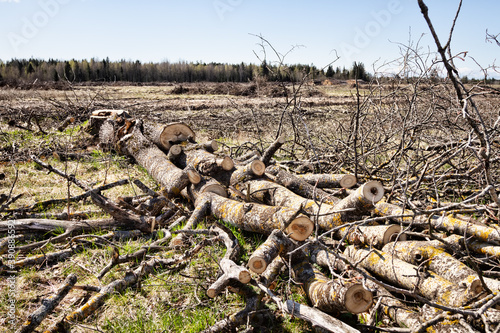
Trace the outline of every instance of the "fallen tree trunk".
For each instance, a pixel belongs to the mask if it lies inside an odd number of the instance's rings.
[[[270,234],[274,229],[279,229],[289,233],[291,238],[301,241],[306,239],[313,231],[314,225],[310,219],[304,215],[300,215],[298,210],[282,207],[269,206],[251,203],[244,203],[222,197],[213,193],[206,193],[201,197],[208,196],[211,203],[211,211],[214,216],[226,222],[243,230],[265,234]]]
[[[266,168],[266,175],[275,182],[289,189],[295,193],[305,198],[322,202],[326,204],[334,205],[341,200],[297,177],[297,176],[283,170],[277,166],[270,166]]]
[[[272,182],[260,180],[252,180],[241,184],[235,188],[247,192],[247,196],[255,198],[259,201],[269,205],[287,207],[295,209],[302,209],[309,215],[317,221],[319,227],[325,230],[329,230],[346,222],[352,221],[363,215],[369,213],[373,206],[370,202],[380,199],[380,194],[383,189],[379,182],[369,182],[360,187],[356,192],[340,201],[334,206],[323,204],[318,205],[315,201],[306,199],[296,194],[290,190],[284,187]],[[372,191],[377,191],[377,196],[373,196]]]
[[[224,171],[231,171],[234,167],[234,163],[230,157],[226,156],[221,158],[213,154],[203,150],[188,150],[190,151],[185,151],[176,158],[175,162],[178,167],[182,169],[190,165],[202,175],[211,176]]]
[[[340,279],[333,280],[328,278],[323,274],[317,270],[310,264],[308,260],[304,260],[302,263],[293,265],[293,270],[295,279],[303,284],[303,288],[314,306],[324,311],[336,313],[343,311],[348,311],[355,314],[361,313],[367,311],[371,306],[373,301],[373,297],[372,293],[365,289],[361,283]]]
[[[170,198],[175,196],[190,183],[188,172],[180,169],[167,159],[164,153],[155,145],[148,140],[141,132],[141,122],[139,121],[131,126],[131,128],[125,129],[118,141],[117,146],[118,150],[124,154],[132,157],[136,160],[138,164],[145,168],[152,177],[161,184],[163,193],[166,197]]]
[[[310,184],[319,188],[345,188],[347,189],[352,187],[357,184],[357,180],[354,175],[346,174],[301,174],[296,176]]]
[[[353,246],[346,247],[344,255],[350,257],[362,267],[376,275],[409,290],[413,290],[419,294],[427,298],[442,304],[454,307],[459,307],[465,305],[469,299],[466,288],[458,286],[453,283],[430,271],[425,272],[420,272],[417,267],[394,257],[388,253],[375,250],[370,250],[366,248],[357,248]]]
[[[475,297],[483,291],[480,280],[477,276],[476,272],[443,250],[435,248],[433,242],[421,241],[406,241],[404,242],[395,242],[387,244],[382,250],[387,253],[391,253],[400,259],[417,266],[424,265],[437,274],[450,281],[458,285],[466,287],[471,298]]]
[[[448,215],[432,215],[430,218],[426,215],[416,215],[411,211],[390,203],[377,203],[375,212],[380,216],[393,216],[394,219],[406,224],[421,225],[429,224],[435,229],[461,235],[466,235],[472,237],[479,241],[491,243],[496,245],[500,245],[500,230],[496,228],[476,224],[457,218],[450,214]],[[394,218],[398,215],[411,215],[398,218]]]
[[[397,239],[404,242],[407,238],[405,234],[401,234],[401,226],[392,224],[394,225],[384,225],[362,226],[347,227],[339,229],[336,234],[341,238],[347,240],[351,244],[360,245],[358,244],[363,244],[375,247],[381,249],[384,245]]]

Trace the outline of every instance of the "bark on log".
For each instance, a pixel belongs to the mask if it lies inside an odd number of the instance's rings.
[[[414,290],[421,295],[444,305],[455,307],[459,307],[465,305],[469,299],[466,288],[458,286],[436,274],[431,271],[425,273],[419,272],[418,267],[405,262],[392,256],[388,253],[376,250],[369,250],[366,248],[356,248],[353,246],[349,246],[344,253],[346,256],[350,257],[362,267],[376,275],[395,284],[410,290]]]
[[[121,138],[117,145],[120,152],[127,155],[131,156],[136,160],[138,164],[145,168],[152,177],[161,184],[163,194],[168,198],[178,195],[182,189],[186,187],[189,183],[189,178],[187,172],[178,168],[166,158],[165,154],[155,145],[148,140],[141,132],[140,128],[140,124],[135,124],[132,129],[131,133],[127,134]]]
[[[359,333],[359,331],[339,320],[330,316],[319,310],[296,302],[291,300],[287,300],[284,302],[278,297],[266,286],[262,284],[257,284],[259,288],[269,295],[277,305],[280,310],[285,312],[292,316],[305,320],[311,323],[314,328],[318,328],[335,333]]]
[[[236,264],[231,260],[224,258],[218,263],[223,272],[222,276],[207,289],[207,295],[211,298],[213,298],[225,289],[226,286],[233,280],[239,281],[241,283],[246,284],[251,281],[251,276],[247,269]]]
[[[265,242],[260,245],[252,254],[248,261],[249,269],[258,274],[263,273],[270,264],[281,254],[285,254],[291,251],[296,247],[294,243],[289,239],[285,236],[281,230],[274,230],[268,237]]]
[[[337,234],[339,238],[346,239],[351,244],[360,245],[358,244],[363,244],[375,247],[381,249],[384,245],[397,239],[404,242],[407,238],[405,234],[401,234],[401,227],[398,225],[374,225],[372,226],[356,226],[352,228],[347,228],[347,227],[339,229],[336,234]]]
[[[475,252],[475,253],[482,254],[494,257],[500,257],[500,246],[496,246],[490,243],[485,242],[476,240],[471,238],[466,240],[462,236],[456,235],[450,235],[442,240],[460,247],[462,250],[466,250],[466,248]]]
[[[210,153],[213,153],[218,150],[219,146],[217,142],[218,141],[212,140],[211,141],[204,143],[198,143],[194,144],[190,143],[184,144],[183,142],[182,147],[183,151],[186,151],[203,149]]]
[[[222,197],[228,197],[227,189],[218,182],[218,181],[212,178],[205,177],[201,177],[201,181],[197,184],[192,184],[187,187],[186,193],[187,199],[195,203],[199,196],[205,193],[215,193]]]
[[[432,307],[426,304],[424,304],[420,310],[421,325],[414,330],[417,332],[428,332],[451,333],[480,333],[470,326],[464,319],[461,315],[453,315],[450,313],[446,313],[442,310]],[[432,325],[429,325],[429,327],[423,327],[426,322],[432,321],[438,319],[438,321]]]
[[[383,194],[382,186],[377,182],[371,182],[364,185],[354,193],[340,201],[334,206],[323,204],[320,207],[315,201],[306,199],[298,195],[284,187],[272,182],[257,180],[252,180],[235,187],[239,190],[249,192],[251,196],[264,203],[269,205],[287,207],[295,209],[303,209],[312,218],[317,219],[318,225],[321,229],[329,230],[346,222],[350,221],[370,212],[373,207],[371,200],[379,200],[380,194]],[[374,198],[371,190],[378,191],[378,195]],[[368,194],[369,197],[364,197]]]
[[[40,307],[31,314],[29,315],[27,319],[22,325],[15,333],[26,333],[34,331],[38,326],[58,305],[70,291],[77,281],[77,276],[74,274],[70,274],[65,280],[63,284],[57,292],[56,294],[46,299],[42,299]]]
[[[400,259],[417,266],[423,264],[435,273],[452,282],[458,285],[466,287],[471,298],[479,294],[483,291],[481,284],[476,272],[443,250],[433,246],[433,242],[421,241],[413,241],[399,242],[390,243],[385,246],[382,251],[392,254]]]
[[[313,267],[307,259],[299,263],[292,263],[292,267],[295,280],[303,284],[303,289],[313,305],[323,311],[336,313],[343,311],[348,311],[355,314],[367,311],[371,306],[373,301],[373,297],[372,293],[364,288],[361,283],[354,282],[346,280],[342,281],[329,279],[323,274]]]
[[[126,118],[130,118],[129,114],[123,110],[97,110],[92,112],[91,116],[84,130],[95,137],[99,134],[100,128],[105,121],[109,119],[112,120],[122,119]]]
[[[268,287],[274,282],[281,272],[285,264],[281,257],[278,256],[272,261],[260,275],[259,280],[262,284]]]
[[[191,142],[195,142],[195,134],[193,130],[186,124],[181,122],[157,126],[149,124],[144,124],[144,135],[159,148],[165,152],[167,152],[173,144],[187,141]]]
[[[500,245],[500,230],[494,227],[489,227],[472,223],[471,222],[462,220],[451,215],[432,215],[430,219],[425,215],[416,215],[418,216],[413,216],[397,218],[394,219],[406,224],[412,223],[415,225],[422,225],[430,223],[435,229],[461,235],[466,235],[475,238],[475,240]],[[406,210],[396,205],[388,203],[378,203],[376,206],[376,213],[380,216],[407,215],[413,215],[412,210]]]
[[[326,204],[334,205],[341,200],[320,189],[316,188],[305,181],[299,178],[295,175],[290,173],[283,170],[277,166],[270,166],[266,168],[266,173],[272,180],[281,185],[284,186],[300,196],[313,200],[320,201]]]
[[[234,163],[230,157],[226,156],[221,158],[213,154],[203,150],[189,150],[191,151],[186,151],[177,158],[175,162],[178,167],[183,168],[191,164],[200,174],[208,176],[212,176],[218,173],[225,171],[231,171],[234,167]]]
[[[319,188],[345,188],[347,189],[352,187],[357,184],[357,180],[355,176],[350,174],[301,174],[296,176],[310,184]]]
[[[222,197],[213,193],[208,193],[203,195],[209,197],[211,202],[211,211],[214,216],[232,225],[247,231],[265,234],[270,234],[273,230],[278,229],[285,231],[293,239],[300,241],[305,240],[312,232],[314,228],[314,224],[308,217],[299,214],[298,210],[282,207],[269,206],[250,203],[244,203]]]
[[[365,281],[367,287],[377,291],[377,297],[382,298],[381,303],[383,312],[387,315],[399,325],[403,327],[414,329],[419,326],[420,322],[419,314],[411,310],[403,303],[393,296],[389,291],[370,280]],[[342,272],[349,272],[349,276],[356,278],[363,279],[362,275],[356,271],[351,269],[344,261],[340,260],[332,253],[316,246],[306,248],[310,256],[312,261],[321,266],[328,269],[334,268],[336,270]],[[352,258],[350,262],[354,262]],[[369,274],[367,271],[365,274]]]
[[[101,230],[130,229],[130,230],[137,229],[150,230],[149,224],[141,224],[139,228],[135,221],[127,220],[103,219],[99,220],[74,221],[64,220],[33,219],[21,219],[17,220],[0,221],[0,233],[7,233],[10,225],[14,226],[16,233],[53,233],[59,230],[67,230],[71,228],[78,232],[86,233]]]
[[[195,228],[200,221],[207,216],[210,210],[211,200],[210,202],[210,197],[206,196],[208,194],[204,194],[206,195],[200,197],[196,202],[195,208],[188,220],[182,229],[185,230],[189,230]],[[182,246],[185,242],[188,237],[184,234],[179,234],[170,241],[170,247],[175,247]]]

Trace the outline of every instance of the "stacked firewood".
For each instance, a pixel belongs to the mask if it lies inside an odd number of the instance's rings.
[[[137,229],[144,233],[165,232],[149,248],[168,246],[174,248],[184,247],[200,221],[210,215],[242,230],[266,235],[267,239],[253,252],[245,265],[238,265],[238,245],[231,232],[218,223],[209,230],[225,241],[226,252],[220,263],[220,275],[206,292],[211,299],[227,289],[246,295],[247,306],[236,314],[225,319],[205,331],[210,332],[232,329],[247,322],[259,305],[254,289],[260,290],[268,295],[282,311],[303,319],[322,329],[333,332],[358,332],[363,326],[355,328],[337,319],[338,314],[347,312],[358,316],[365,327],[373,327],[379,313],[402,328],[387,330],[401,332],[424,332],[428,330],[443,332],[470,332],[500,330],[500,313],[494,306],[499,300],[500,281],[484,275],[476,258],[499,256],[500,233],[496,226],[479,225],[468,219],[440,210],[424,212],[412,210],[389,202],[384,198],[384,188],[380,182],[371,179],[361,183],[352,175],[324,174],[295,174],[279,167],[273,157],[286,141],[280,136],[262,155],[253,153],[234,158],[218,153],[218,142],[198,143],[194,131],[184,123],[154,125],[130,118],[124,111],[102,110],[93,113],[87,129],[98,138],[100,145],[132,158],[156,180],[162,189],[158,193],[136,182],[148,195],[148,199],[122,198],[115,204],[95,191],[90,192],[94,202],[128,230]],[[101,306],[111,291],[116,291],[138,282],[141,276],[157,268],[172,265],[174,260],[143,260],[139,267],[122,279],[104,287],[82,307],[66,316],[66,321],[80,321]],[[301,286],[308,299],[308,304],[301,304],[274,294],[270,287],[278,275],[287,272],[291,281]],[[117,252],[112,261],[101,273],[101,278],[115,265],[145,256],[146,248],[133,255],[121,256]],[[172,219],[175,208],[174,198],[193,206],[186,219]],[[184,222],[183,227],[172,235],[173,226]],[[74,224],[67,232],[86,227]],[[101,229],[112,224],[100,223]]]

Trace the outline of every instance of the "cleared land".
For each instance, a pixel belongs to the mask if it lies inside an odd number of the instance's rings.
[[[492,228],[498,228],[498,208],[488,193],[484,169],[481,165],[481,144],[468,126],[449,87],[443,82],[394,82],[381,85],[360,84],[357,89],[352,82],[333,86],[277,84],[253,82],[246,84],[178,84],[151,86],[106,85],[45,87],[41,86],[25,89],[4,88],[0,90],[0,194],[7,199],[0,204],[2,221],[24,218],[55,218],[62,213],[82,213],[80,218],[101,219],[110,217],[88,199],[69,203],[67,198],[84,193],[72,183],[34,163],[32,155],[94,187],[121,180],[130,181],[138,179],[157,192],[160,188],[144,169],[112,149],[99,147],[96,139],[82,130],[92,111],[100,109],[124,109],[133,117],[152,124],[184,122],[196,132],[198,143],[216,139],[220,146],[219,153],[236,159],[252,151],[262,153],[282,133],[287,141],[273,157],[276,164],[294,173],[343,173],[356,174],[360,183],[370,180],[379,180],[385,188],[385,201],[428,216],[454,214],[461,219]],[[245,295],[227,291],[212,300],[205,292],[217,278],[220,260],[225,254],[224,244],[216,242],[189,255],[189,260],[180,260],[143,278],[142,282],[110,296],[99,310],[83,320],[70,323],[73,332],[103,331],[108,332],[199,332],[246,307]],[[113,268],[101,279],[97,277],[118,250],[120,255],[133,254],[156,239],[144,235],[123,240],[104,241],[109,231],[104,230],[73,240],[80,249],[63,261],[49,262],[44,260],[15,271],[16,326],[9,326],[9,316],[0,317],[1,330],[16,327],[40,306],[41,300],[54,294],[67,276],[74,272],[78,277],[77,286],[42,323],[39,329],[47,328],[87,302],[95,293],[89,286],[102,287],[136,269],[141,261],[124,263]],[[497,87],[477,86],[476,104],[490,139],[489,166],[494,189],[498,191],[500,148],[497,128],[500,100]],[[314,330],[310,323],[284,314],[267,295],[261,299],[264,305],[241,330],[252,327],[258,330],[276,332],[301,332]],[[271,287],[281,298],[311,305],[300,285],[295,284],[285,268]],[[381,309],[371,315],[335,314],[341,320],[359,329],[364,325],[395,327],[397,322]],[[462,258],[463,251],[450,254],[492,279],[499,279],[498,257],[484,254]],[[253,252],[266,240],[266,236],[229,227],[243,249],[237,264],[246,265]],[[449,235],[424,220],[409,228],[412,219],[392,219],[414,234],[407,237],[416,240],[423,240],[433,233],[439,238]],[[177,259],[211,237],[191,234],[189,244],[181,249],[153,249],[147,258],[158,256]],[[17,260],[69,249],[67,243],[48,242],[32,251],[16,252]],[[102,192],[111,200],[143,194],[138,187],[129,183]],[[9,280],[1,278],[0,313],[9,313]],[[176,216],[190,216],[193,206],[181,199],[175,199]],[[410,300],[409,306],[416,314],[423,303],[419,299],[391,290],[397,298]],[[344,241],[328,246],[340,254],[348,244]],[[198,228],[205,229],[216,223],[215,218],[206,218]],[[19,247],[36,241],[28,236],[15,242]],[[69,116],[75,120],[61,131],[56,130]],[[422,321],[436,317],[436,313],[422,312]],[[64,233],[62,229],[39,239],[47,239]],[[348,194],[344,191],[331,190],[339,199]],[[450,316],[443,316],[443,325],[454,321]],[[43,202],[56,199],[60,202],[45,206]],[[479,330],[485,325],[476,321],[473,326]],[[380,280],[392,283],[387,277]]]

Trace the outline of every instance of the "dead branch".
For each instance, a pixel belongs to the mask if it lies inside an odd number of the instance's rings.
[[[63,285],[59,289],[56,294],[46,299],[42,299],[42,304],[39,308],[29,315],[27,319],[23,324],[15,333],[26,333],[34,331],[39,324],[52,312],[70,291],[74,286],[77,281],[77,276],[74,274],[70,274],[64,281]]]

